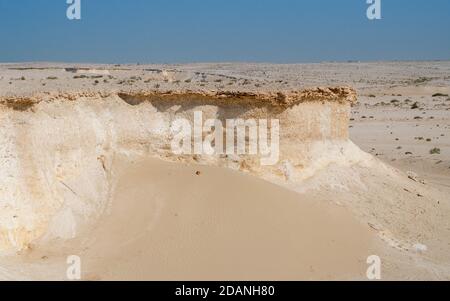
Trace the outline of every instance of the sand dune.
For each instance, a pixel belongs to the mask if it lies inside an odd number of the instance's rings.
[[[253,177],[218,168],[184,165],[154,160],[131,162],[122,159],[117,166],[118,180],[109,211],[76,239],[67,241],[63,240],[39,241],[21,260],[39,270],[33,279],[65,279],[66,257],[75,253],[82,259],[83,279],[116,280],[120,279],[187,280],[284,280],[307,279],[364,279],[367,267],[366,258],[374,252],[372,242],[375,238],[374,233],[353,218],[346,209],[317,199],[310,199]]]

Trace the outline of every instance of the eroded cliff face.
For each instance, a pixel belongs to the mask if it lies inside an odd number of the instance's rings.
[[[50,239],[56,237],[67,239],[75,237],[86,226],[94,222],[108,209],[110,199],[115,187],[116,176],[115,172],[117,156],[132,161],[147,157],[153,157],[175,162],[196,163],[225,167],[250,173],[276,183],[300,183],[331,162],[337,160],[347,161],[358,160],[357,156],[346,156],[345,151],[354,146],[348,139],[348,123],[351,103],[356,101],[355,92],[349,88],[319,88],[288,93],[194,92],[190,91],[178,92],[64,93],[46,93],[28,97],[12,97],[0,99],[0,179],[0,251],[19,250],[30,248],[33,241],[43,237]],[[193,122],[195,111],[202,111],[204,119],[213,118],[224,122],[228,119],[278,119],[280,123],[279,159],[275,165],[261,166],[259,155],[175,155],[171,147],[172,136],[171,123],[181,117]]]

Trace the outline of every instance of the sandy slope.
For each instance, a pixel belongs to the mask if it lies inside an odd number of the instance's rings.
[[[102,280],[136,279],[173,280],[256,280],[337,279],[364,279],[367,267],[366,258],[376,252],[373,243],[376,238],[373,231],[353,218],[347,209],[316,199],[310,199],[261,180],[232,171],[202,166],[190,166],[151,160],[130,163],[123,159],[118,165],[116,173],[120,174],[109,213],[78,239],[69,241],[40,241],[30,251],[8,263],[10,268],[9,276],[29,279],[30,275],[21,275],[19,267],[29,264],[35,272],[31,279],[65,279],[66,255],[79,255],[82,260],[83,279]]]

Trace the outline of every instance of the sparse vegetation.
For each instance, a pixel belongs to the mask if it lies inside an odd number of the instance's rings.
[[[415,84],[420,84],[428,82],[432,80],[431,78],[425,77],[420,77],[412,82]]]
[[[242,84],[243,85],[249,85],[251,83],[250,80],[247,79],[246,78]]]
[[[434,155],[435,154],[440,154],[441,152],[442,151],[438,148],[434,148],[430,150],[430,154]]]
[[[436,93],[431,96],[433,97],[448,97],[449,95],[448,94]]]

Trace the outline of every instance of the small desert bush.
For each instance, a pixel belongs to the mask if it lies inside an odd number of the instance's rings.
[[[440,154],[441,152],[442,151],[438,148],[434,148],[430,150],[430,154]]]
[[[421,77],[413,81],[415,85],[416,84],[419,84],[427,82],[432,80],[431,78],[425,77]]]
[[[436,93],[431,96],[433,97],[448,97],[448,94]]]

